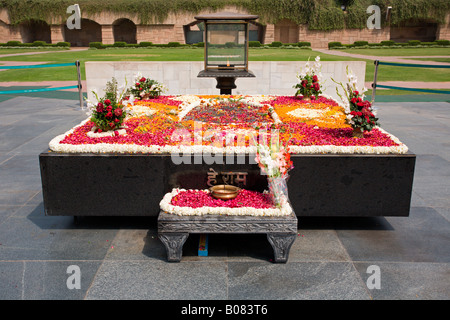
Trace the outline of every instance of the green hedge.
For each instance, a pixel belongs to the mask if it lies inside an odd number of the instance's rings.
[[[113,47],[126,47],[127,45],[127,43],[125,42],[120,41],[118,42],[114,42]]]
[[[64,47],[69,47],[72,45],[68,42],[59,42],[55,45],[57,46]]]
[[[167,45],[167,47],[179,47],[182,45],[178,42],[169,42]]]
[[[107,48],[100,42],[90,42],[89,45],[90,48],[103,49]]]
[[[300,47],[311,47],[311,43],[309,42],[299,42],[296,44]]]
[[[382,41],[379,43],[385,46],[391,46],[395,45],[395,41],[391,40],[386,40]]]
[[[35,41],[32,43],[23,43],[19,41],[9,41],[6,43],[1,43],[0,46],[3,47],[70,47],[70,43],[68,42],[59,42],[54,44],[48,43],[44,41]]]
[[[435,42],[439,45],[445,46],[448,45],[446,46],[450,45],[450,40],[436,40]]]
[[[328,44],[328,48],[330,49],[338,47],[342,47],[343,46],[341,42],[329,42]]]
[[[141,47],[149,47],[153,45],[153,43],[151,42],[140,42],[139,45]]]
[[[359,48],[367,48],[388,47],[419,47],[417,46],[426,47],[450,46],[450,40],[437,40],[433,42],[422,42],[418,40],[411,40],[405,43],[397,43],[391,40],[385,40],[378,43],[369,43],[366,41],[356,41],[352,44],[343,44],[340,42],[328,42],[328,49],[336,49]]]
[[[271,43],[270,46],[273,47],[279,47],[283,46],[283,43],[278,41],[275,41]]]
[[[354,45],[359,47],[360,46],[365,46],[369,44],[369,42],[367,41],[356,41],[355,40]]]
[[[116,42],[113,44],[104,44],[101,42],[90,42],[89,45],[90,48],[98,49],[115,48],[139,48],[160,47],[189,47],[192,45],[182,44],[178,43],[180,42],[170,42],[166,44],[154,44],[151,42],[141,42],[138,44],[129,44],[125,42]]]
[[[408,45],[412,46],[416,46],[421,45],[421,41],[417,40],[410,40],[406,43],[408,43]]]

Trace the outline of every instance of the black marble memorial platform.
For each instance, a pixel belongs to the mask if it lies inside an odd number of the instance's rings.
[[[183,245],[190,234],[206,234],[210,233],[233,234],[267,234],[267,238],[274,251],[274,261],[278,263],[286,263],[288,259],[290,249],[297,236],[297,218],[294,213],[288,216],[238,216],[216,215],[188,216],[182,216],[171,214],[161,211],[158,217],[158,236],[165,246],[167,254],[167,260],[170,262],[179,262],[182,257],[182,249]]]
[[[45,213],[52,216],[159,216],[159,204],[164,195],[176,187],[188,189],[205,189],[214,184],[221,184],[225,181],[251,190],[262,191],[268,187],[266,177],[261,175],[257,164],[249,164],[249,156],[245,157],[245,164],[238,164],[235,156],[233,164],[216,164],[206,164],[191,157],[191,163],[174,164],[169,154],[66,154],[51,152],[44,152],[39,155]],[[359,217],[382,216],[408,216],[409,214],[416,156],[412,153],[398,155],[373,155],[351,154],[347,155],[325,154],[300,154],[292,155],[294,166],[288,181],[289,199],[297,216],[342,216]]]

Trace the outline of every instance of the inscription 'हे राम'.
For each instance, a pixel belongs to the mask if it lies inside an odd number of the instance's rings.
[[[222,183],[231,185],[238,184],[246,185],[246,178],[248,174],[247,172],[234,172],[230,171],[226,172],[217,172],[213,169],[211,167],[207,173],[208,176],[207,185],[211,187],[212,186],[216,185],[218,183]],[[222,181],[217,177],[220,176]]]

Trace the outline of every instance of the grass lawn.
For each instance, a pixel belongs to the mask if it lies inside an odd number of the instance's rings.
[[[431,61],[438,62],[441,62],[450,63],[450,57],[448,58],[412,58],[412,60]]]
[[[132,49],[128,48],[97,50],[51,52],[32,55],[12,56],[0,59],[4,61],[37,61],[51,63],[66,63],[80,60],[81,64],[82,79],[85,80],[84,61],[203,61],[204,53],[204,48],[151,48]],[[350,61],[359,60],[366,61],[366,81],[373,81],[374,65],[372,60],[359,59],[323,54],[313,50],[301,49],[272,48],[268,49],[258,48],[249,48],[249,61],[302,61],[313,60],[319,54],[322,61]],[[23,81],[77,81],[76,67],[61,67],[59,68],[19,69],[0,72],[0,82]],[[450,74],[449,69],[432,69],[379,66],[378,81],[424,81],[433,82],[450,81]],[[398,52],[408,50],[414,51],[414,55],[424,55],[420,49],[379,49],[375,50],[365,49],[355,49],[350,52],[357,50],[369,55],[369,51],[376,51],[378,55],[393,51]],[[446,50],[446,54],[450,54],[450,48],[425,48],[429,55],[444,55],[441,49]],[[303,65],[299,63],[299,68]]]
[[[3,58],[6,61],[34,61],[53,63],[65,63],[72,62],[79,60],[81,64],[82,79],[85,79],[84,61],[203,61],[204,57],[204,48],[159,48],[131,49],[127,48],[125,49],[89,50],[73,52],[55,52],[23,56],[14,56]],[[59,67],[61,68],[19,69],[0,72],[0,82],[19,81],[73,81],[77,80],[76,67]],[[323,61],[327,61],[356,60],[352,58],[346,58],[330,55],[325,55],[315,51],[303,49],[266,49],[250,48],[249,53],[249,61],[302,61],[313,60],[319,54]]]
[[[378,69],[377,82],[390,81],[407,81],[430,82],[446,82],[450,81],[450,69],[425,68],[411,67],[400,67],[392,66],[380,65]],[[366,69],[366,81],[373,81],[375,68],[373,61],[367,60]]]
[[[375,56],[442,56],[446,55],[450,56],[450,48],[444,47],[446,48],[438,48],[432,47],[434,48],[397,48],[387,49],[383,48],[377,49],[360,49],[354,48],[342,50],[338,50],[340,51],[355,54]]]
[[[390,95],[432,95],[437,93],[429,93],[414,91],[399,90],[389,89],[385,89],[377,88],[376,92],[376,96],[383,95],[383,96]],[[372,89],[370,89],[364,93],[367,97],[371,97],[372,95]],[[432,89],[438,91],[448,92],[450,90],[438,89]],[[446,94],[448,93],[443,93]]]

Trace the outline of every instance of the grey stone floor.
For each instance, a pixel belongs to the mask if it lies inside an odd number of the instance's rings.
[[[271,262],[272,250],[265,237],[256,235],[209,236],[209,257],[197,257],[198,238],[191,235],[185,245],[183,260],[179,263],[166,263],[164,246],[157,239],[155,218],[82,218],[77,225],[71,217],[49,217],[44,215],[38,157],[39,153],[46,149],[50,140],[83,120],[86,115],[78,108],[78,101],[25,97],[19,97],[0,102],[0,300],[80,299],[93,300],[97,299],[248,300],[308,300],[312,299],[341,300],[381,300],[390,299],[447,300],[450,296],[450,104],[445,102],[419,103],[376,103],[382,127],[402,140],[417,156],[411,211],[409,217],[345,218],[300,218],[297,238],[291,250],[288,264],[275,264]],[[80,288],[68,289],[68,266],[78,266],[80,273]],[[369,288],[371,274],[367,269],[373,265],[378,266],[381,288]]]

